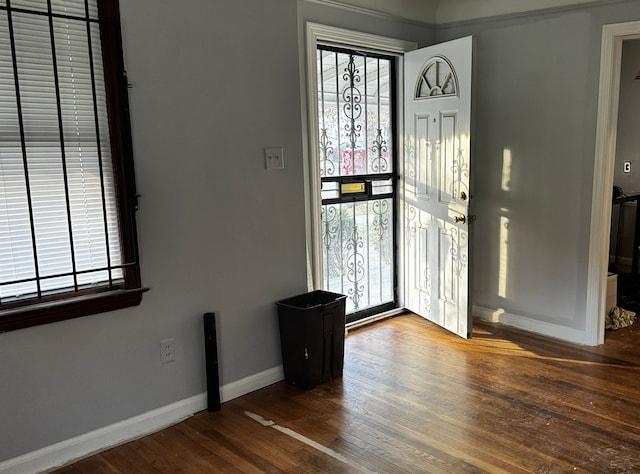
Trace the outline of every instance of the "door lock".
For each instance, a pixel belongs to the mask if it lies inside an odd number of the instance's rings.
[[[460,191],[462,192],[459,192],[458,197],[461,201],[466,201],[467,199],[467,195],[464,191]]]
[[[465,215],[462,214],[454,217],[454,219],[456,223],[465,224],[467,220]]]

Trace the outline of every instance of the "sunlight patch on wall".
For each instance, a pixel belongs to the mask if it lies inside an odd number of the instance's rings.
[[[504,215],[500,217],[500,239],[499,260],[498,283],[498,295],[503,298],[506,298],[507,290],[508,268],[509,223],[509,219]],[[507,212],[507,210],[502,207],[501,212]]]
[[[504,191],[510,191],[511,172],[512,162],[512,157],[510,148],[505,148],[503,152],[502,180],[501,185],[501,189]]]

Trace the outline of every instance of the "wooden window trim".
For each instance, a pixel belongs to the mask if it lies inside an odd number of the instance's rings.
[[[79,317],[106,312],[133,306],[140,304],[143,292],[148,290],[144,288],[109,291],[73,297],[68,299],[45,302],[41,302],[2,311],[0,317],[0,332],[6,332],[49,323],[57,322]]]
[[[123,262],[129,262],[123,267],[124,281],[113,287],[98,287],[88,290],[71,293],[62,293],[38,299],[27,299],[1,305],[0,313],[0,333],[50,323],[126,308],[140,304],[143,292],[149,290],[142,287],[139,267],[135,213],[137,209],[137,202],[128,98],[127,90],[128,86],[124,65],[119,7],[118,0],[98,0],[98,5],[101,41],[112,159],[114,171],[119,217],[119,225],[121,248]]]

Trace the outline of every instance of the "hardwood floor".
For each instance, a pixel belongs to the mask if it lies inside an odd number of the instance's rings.
[[[224,404],[218,413],[203,412],[165,430],[93,456],[62,469],[57,473],[256,472],[400,472],[455,473],[459,472],[522,473],[588,472],[597,473],[640,472],[640,323],[607,334],[605,345],[597,348],[581,347],[483,322],[476,322],[472,341],[462,340],[414,315],[404,315],[351,332],[346,339],[344,377],[305,392],[281,382]],[[247,411],[276,424],[267,427],[246,415]]]

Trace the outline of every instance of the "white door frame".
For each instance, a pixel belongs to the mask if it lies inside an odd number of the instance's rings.
[[[596,138],[589,252],[586,313],[587,317],[585,334],[589,345],[598,345],[604,343],[604,325],[607,273],[609,258],[609,246],[615,158],[622,49],[622,41],[640,38],[640,21],[603,25]]]
[[[306,240],[310,282],[309,289],[321,289],[323,278],[323,258],[321,217],[320,168],[318,125],[318,108],[317,99],[318,95],[316,54],[318,43],[326,43],[396,55],[400,57],[398,84],[402,85],[402,55],[417,48],[417,43],[354,31],[308,22],[306,28],[306,96],[302,102],[307,104],[306,124],[307,138],[304,148],[305,156],[303,163],[305,184],[306,230]],[[401,137],[402,128],[399,122],[398,127],[398,136]],[[399,284],[401,283],[401,268],[398,268]],[[402,164],[402,156],[398,156],[398,162]]]

